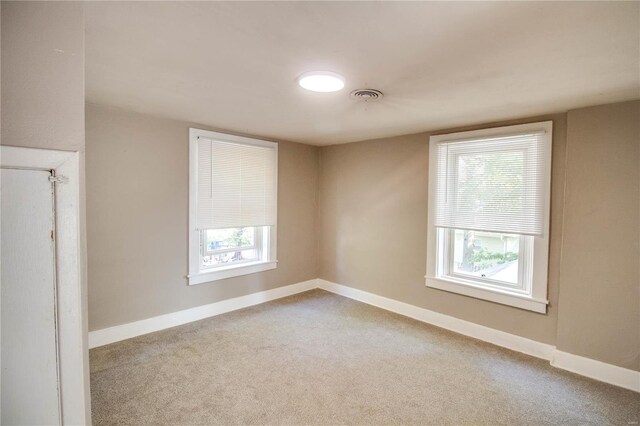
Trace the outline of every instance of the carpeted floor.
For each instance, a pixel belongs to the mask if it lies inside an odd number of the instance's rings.
[[[640,421],[640,394],[605,384],[553,368],[548,362],[513,352],[431,326],[320,290],[314,290],[287,298],[91,350],[90,354],[93,425],[122,424],[140,425],[249,424],[492,424],[606,424],[629,425]]]

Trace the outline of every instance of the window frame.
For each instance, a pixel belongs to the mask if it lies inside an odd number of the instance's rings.
[[[202,239],[203,231],[197,228],[197,213],[198,165],[198,137],[207,138],[227,142],[266,147],[274,149],[276,154],[275,167],[275,184],[277,188],[278,168],[278,144],[273,142],[215,132],[194,128],[189,128],[189,225],[188,232],[189,237],[188,256],[188,285],[200,284],[270,270],[277,269],[277,189],[274,193],[276,209],[275,216],[276,225],[263,227],[260,233],[262,260],[243,262],[212,268],[202,268],[201,263],[203,251],[203,244]],[[254,245],[258,244],[257,240]]]
[[[425,279],[427,287],[446,291],[540,313],[546,314],[548,303],[547,297],[550,209],[551,181],[552,121],[539,122],[430,136],[429,142],[429,170],[427,254],[427,268]],[[544,213],[543,237],[530,237],[534,242],[523,245],[524,236],[520,234],[520,254],[525,253],[522,257],[522,267],[519,266],[519,281],[523,280],[523,289],[510,289],[505,286],[490,286],[490,279],[485,279],[462,276],[452,273],[453,244],[450,243],[454,229],[435,228],[435,200],[437,189],[437,147],[439,143],[464,139],[503,136],[544,130],[548,146],[545,159],[547,171],[545,177],[545,197],[546,207]]]

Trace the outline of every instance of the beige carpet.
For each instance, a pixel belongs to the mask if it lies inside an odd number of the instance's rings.
[[[550,367],[547,362],[499,348],[323,291],[309,292],[235,312],[94,349],[90,352],[93,425],[120,424],[142,425],[243,424],[550,424],[636,424],[640,418],[640,394],[588,379]]]

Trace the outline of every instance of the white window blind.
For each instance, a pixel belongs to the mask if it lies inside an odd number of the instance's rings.
[[[544,233],[548,180],[547,160],[551,146],[550,139],[543,131],[512,135],[487,137],[462,140],[450,140],[437,142],[437,175],[435,218],[435,227],[540,236]]]
[[[197,225],[199,230],[207,229],[232,228],[254,226],[274,226],[276,220],[277,152],[274,147],[215,140],[198,136],[198,158]]]

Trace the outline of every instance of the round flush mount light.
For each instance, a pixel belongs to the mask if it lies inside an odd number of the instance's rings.
[[[314,71],[310,72],[307,72],[301,75],[297,80],[299,85],[305,89],[316,92],[334,92],[343,89],[345,85],[345,81],[344,77],[336,73],[328,71]]]

